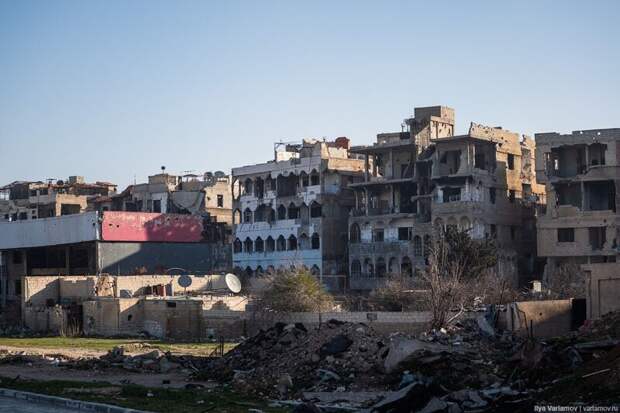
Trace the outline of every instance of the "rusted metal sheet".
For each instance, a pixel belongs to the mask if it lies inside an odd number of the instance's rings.
[[[131,212],[104,212],[101,227],[102,241],[131,241],[154,242],[201,242],[203,229],[202,218],[198,216],[189,215]]]

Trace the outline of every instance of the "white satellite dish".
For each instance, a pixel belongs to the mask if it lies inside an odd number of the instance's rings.
[[[239,293],[241,290],[241,282],[237,276],[231,273],[229,273],[225,275],[225,282],[229,290],[234,293]]]

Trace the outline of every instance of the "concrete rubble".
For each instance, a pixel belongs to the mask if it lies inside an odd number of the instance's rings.
[[[585,327],[581,332],[542,341],[531,337],[522,337],[493,329],[493,322],[480,322],[474,319],[465,319],[447,329],[429,331],[416,337],[400,335],[382,336],[367,325],[329,321],[318,329],[309,330],[302,324],[278,324],[247,340],[222,358],[212,360],[195,377],[230,383],[236,390],[261,397],[275,398],[281,406],[295,406],[296,411],[439,412],[529,411],[534,404],[578,402],[600,405],[613,404],[620,396],[620,313],[615,313]]]

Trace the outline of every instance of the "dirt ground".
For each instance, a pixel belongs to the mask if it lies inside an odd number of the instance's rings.
[[[54,365],[52,358],[60,356],[71,359],[88,358],[96,358],[104,355],[107,351],[77,348],[62,349],[56,348],[28,348],[8,346],[0,346],[0,352],[7,351],[11,353],[21,352],[26,355],[37,355],[50,358],[44,361],[15,364],[0,364],[0,376],[10,378],[18,376],[23,379],[38,380],[67,380],[91,382],[107,382],[113,384],[135,384],[148,387],[181,388],[187,384],[189,375],[181,371],[176,371],[168,373],[156,373],[132,372],[121,369],[112,368],[98,371],[88,370],[78,370]],[[132,351],[128,345],[129,350],[124,353],[132,356],[150,351],[146,348],[142,348]],[[199,382],[193,381],[193,383],[199,383],[207,387],[213,385],[208,382]]]

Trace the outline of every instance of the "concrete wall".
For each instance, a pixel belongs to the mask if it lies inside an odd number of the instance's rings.
[[[232,253],[230,245],[226,245],[206,243],[166,243],[152,242],[147,243],[135,242],[99,242],[97,246],[97,253],[100,271],[104,273],[117,274],[156,273],[171,268],[182,268],[190,273],[199,274],[207,274],[216,271],[230,271],[232,267]]]
[[[538,301],[518,302],[510,304],[506,313],[506,325],[508,330],[515,331],[517,334],[526,335],[531,323],[535,337],[552,337],[566,334],[571,330],[572,320],[572,300],[567,300],[552,300]]]
[[[619,310],[620,308],[620,263],[604,263],[600,264],[593,264],[583,265],[586,276],[586,293],[587,315],[588,319],[596,319],[609,312]]]

